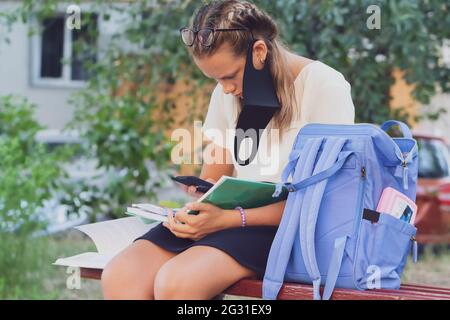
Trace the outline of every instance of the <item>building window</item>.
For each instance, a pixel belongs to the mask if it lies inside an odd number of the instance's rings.
[[[82,24],[80,30],[75,29],[71,30],[66,27],[64,14],[44,19],[40,22],[42,33],[32,38],[32,84],[38,86],[75,87],[82,87],[89,76],[86,66],[89,63],[95,63],[97,58],[96,53],[98,29],[98,15],[94,14],[86,15],[82,15]]]
[[[41,38],[41,59],[40,78],[62,78],[62,72],[63,47],[64,43],[64,18],[62,17],[47,18],[43,22],[43,32]]]

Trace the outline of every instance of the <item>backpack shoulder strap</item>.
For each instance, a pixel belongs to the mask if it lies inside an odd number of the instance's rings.
[[[279,291],[283,283],[285,274],[298,226],[300,207],[303,202],[303,192],[297,192],[289,194],[280,224],[274,239],[270,250],[263,282],[263,299],[276,299]],[[301,153],[296,153],[299,157],[290,159],[290,162],[286,168],[290,168],[291,171],[283,177],[286,183],[289,174],[293,171],[293,181],[301,181],[311,176],[316,158],[324,138],[311,138],[306,141]]]
[[[324,179],[317,183],[308,187],[306,191],[300,217],[300,228],[299,235],[302,254],[306,269],[312,281],[313,285],[314,299],[317,300],[321,299],[320,292],[321,277],[316,258],[315,247],[315,232],[317,220],[321,202],[328,179]],[[326,139],[322,154],[314,170],[314,175],[324,171],[333,167],[337,161],[347,139],[338,137],[331,137]]]

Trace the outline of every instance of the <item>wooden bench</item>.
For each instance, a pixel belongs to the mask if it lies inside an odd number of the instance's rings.
[[[388,290],[380,289],[361,291],[357,290],[336,288],[331,298],[334,300],[450,300],[450,288],[444,288],[420,285],[405,284],[398,290]],[[243,279],[238,282],[223,292],[223,295],[231,295],[255,298],[261,298],[262,294],[262,280]],[[278,300],[312,300],[312,286],[303,284],[293,283],[285,283],[282,287],[278,296]],[[80,273],[82,278],[93,279],[100,280],[102,271],[101,269],[80,268]]]

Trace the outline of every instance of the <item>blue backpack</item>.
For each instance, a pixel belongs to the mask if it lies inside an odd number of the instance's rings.
[[[380,213],[376,223],[363,218],[364,208],[375,210],[383,190],[387,187],[392,187],[415,201],[418,172],[418,156],[417,145],[407,125],[399,121],[389,120],[380,127],[370,124],[341,125],[319,124],[309,124],[300,129],[282,176],[282,183],[277,184],[275,197],[285,185],[290,191],[279,227],[271,247],[263,282],[263,299],[275,299],[284,281],[313,284],[313,299],[329,299],[335,287],[358,289],[362,290],[375,288],[396,289],[400,288],[400,280],[412,243],[413,247],[413,262],[417,260],[417,244],[414,237],[417,230],[414,226],[386,213]],[[385,131],[394,125],[398,125],[403,133],[403,138],[391,138]],[[322,298],[320,290],[321,285],[325,285]],[[287,181],[292,174],[292,182]]]

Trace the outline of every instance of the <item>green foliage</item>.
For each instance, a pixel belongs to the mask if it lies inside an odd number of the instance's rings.
[[[280,26],[286,43],[300,55],[323,61],[343,73],[352,86],[352,94],[356,110],[357,122],[365,122],[380,123],[393,116],[389,109],[389,89],[393,83],[392,70],[398,68],[405,71],[406,82],[416,85],[412,95],[420,102],[427,104],[432,96],[439,92],[450,92],[450,70],[442,62],[442,52],[443,40],[450,37],[450,20],[449,3],[437,0],[398,0],[394,1],[350,0],[319,1],[305,0],[282,0],[276,1],[264,0],[257,2],[273,16]],[[381,11],[381,29],[368,30],[366,22],[370,15],[366,10],[371,5],[378,5]]]
[[[36,142],[35,138],[36,132],[42,128],[33,118],[33,111],[35,107],[26,100],[15,96],[0,97],[0,241],[0,299],[33,298],[57,298],[53,294],[43,295],[43,287],[41,274],[37,270],[47,270],[49,265],[47,260],[42,259],[47,249],[47,242],[32,237],[33,232],[43,228],[47,222],[44,216],[39,215],[39,210],[43,207],[44,201],[50,199],[59,179],[64,175],[60,165],[72,155],[71,149],[62,148],[57,151],[50,151],[43,145]]]
[[[72,125],[79,130],[86,141],[89,154],[98,161],[98,167],[111,174],[107,174],[108,179],[107,184],[99,187],[87,182],[77,186],[78,190],[74,195],[86,192],[93,196],[87,201],[80,201],[81,205],[86,205],[104,213],[110,213],[116,216],[122,215],[123,207],[140,197],[155,198],[155,188],[160,186],[157,172],[166,166],[170,156],[171,144],[163,134],[163,124],[153,122],[150,117],[156,105],[151,103],[147,103],[140,97],[127,95],[115,97],[108,95],[99,95],[96,90],[87,90],[81,92],[76,98],[76,102],[79,108]],[[91,115],[91,111],[95,111],[95,115]],[[155,128],[160,128],[154,133]],[[100,204],[104,204],[103,209]]]
[[[449,68],[443,64],[441,50],[444,39],[450,38],[450,19],[449,4],[439,0],[376,0],[326,0],[322,1],[304,0],[255,0],[256,4],[267,11],[274,17],[280,27],[283,40],[298,54],[325,62],[343,73],[352,85],[352,93],[356,108],[357,122],[372,122],[379,123],[392,116],[389,109],[389,89],[393,82],[392,71],[395,67],[404,70],[407,82],[416,85],[412,95],[420,102],[426,104],[438,92],[450,92]],[[113,11],[125,13],[124,27],[113,39],[124,39],[136,46],[136,54],[118,66],[112,62],[123,59],[123,50],[118,43],[112,45],[106,60],[101,64],[114,74],[100,79],[111,81],[102,88],[118,89],[119,79],[128,79],[142,85],[142,73],[138,72],[145,66],[152,66],[150,79],[151,83],[170,82],[184,74],[188,74],[190,78],[201,83],[205,81],[188,57],[187,52],[178,39],[178,28],[187,24],[190,16],[204,1],[184,0],[161,1],[141,0],[126,6],[112,2],[108,3],[97,1],[97,8],[104,19],[109,19]],[[32,14],[41,17],[52,12],[56,0],[47,0],[40,3],[27,0],[14,16],[24,18]],[[372,5],[379,6],[381,14],[381,29],[369,29],[366,24],[370,14],[365,11]],[[14,21],[10,14],[6,20]],[[144,90],[151,91],[151,87],[146,86]]]
[[[20,142],[21,147],[23,147],[25,151],[34,144],[33,140],[36,133],[43,128],[32,118],[34,106],[28,103],[25,99],[15,96],[7,96],[1,97],[0,104],[0,136],[17,137]]]
[[[156,100],[161,83],[173,83],[175,78],[180,75],[180,63],[189,64],[185,48],[179,45],[177,34],[178,22],[169,18],[174,15],[181,16],[185,8],[177,2],[167,2],[157,9],[151,9],[152,1],[141,1],[127,7],[126,14],[127,19],[120,32],[114,35],[107,49],[97,52],[102,58],[96,63],[87,66],[91,75],[87,88],[73,97],[72,103],[78,108],[70,127],[79,130],[87,143],[87,149],[92,157],[98,160],[98,167],[117,174],[110,174],[106,185],[98,186],[86,182],[72,187],[78,191],[71,193],[75,196],[79,191],[89,195],[88,199],[75,198],[79,204],[71,203],[73,210],[77,210],[84,205],[90,207],[91,215],[105,213],[117,216],[123,215],[123,208],[140,197],[148,201],[155,199],[157,190],[166,178],[158,174],[170,164],[170,154],[173,144],[164,133],[173,120],[169,115],[173,103],[165,101],[159,104]],[[102,18],[108,19],[112,12],[123,13],[123,5],[111,4],[106,11],[104,5],[100,3],[98,12],[103,13]],[[133,48],[124,47],[123,43],[129,43]],[[84,50],[81,43],[80,50]]]
[[[44,146],[35,142],[35,134],[40,127],[32,117],[34,107],[24,99],[12,96],[0,97],[0,182],[0,232],[13,231],[27,235],[41,226],[46,221],[36,215],[37,210],[42,207],[44,200],[51,198],[51,192],[55,186],[55,182],[62,174],[59,164],[71,154],[67,149],[49,153]]]
[[[173,121],[169,115],[173,102],[167,100],[160,103],[155,102],[162,83],[173,83],[176,77],[180,75],[180,64],[190,65],[185,48],[179,45],[178,32],[178,23],[182,22],[187,23],[189,15],[177,21],[170,18],[174,15],[182,16],[186,7],[179,1],[161,2],[160,8],[152,9],[154,1],[141,1],[131,4],[98,2],[93,3],[89,13],[82,5],[82,24],[89,19],[90,12],[99,12],[101,19],[108,20],[113,13],[124,14],[123,21],[116,21],[120,31],[112,36],[106,48],[94,48],[82,40],[74,44],[75,50],[83,55],[94,52],[98,58],[96,62],[88,62],[85,66],[91,76],[86,88],[77,93],[70,101],[76,108],[75,116],[69,127],[80,132],[84,142],[85,156],[98,160],[98,170],[104,174],[103,182],[99,184],[92,181],[67,182],[59,185],[67,192],[63,201],[74,213],[87,208],[92,221],[100,214],[122,216],[124,207],[140,198],[150,201],[156,199],[156,191],[167,178],[160,174],[169,164],[170,154],[173,144],[164,132]],[[54,0],[38,3],[31,1],[24,1],[22,7],[14,13],[18,17],[43,19],[55,13]],[[89,37],[95,39],[98,35],[98,29],[92,28],[89,32]],[[194,4],[188,2],[189,11],[193,10]],[[190,71],[199,74],[191,65]],[[184,69],[183,74],[192,74]],[[31,29],[30,34],[38,31]]]

